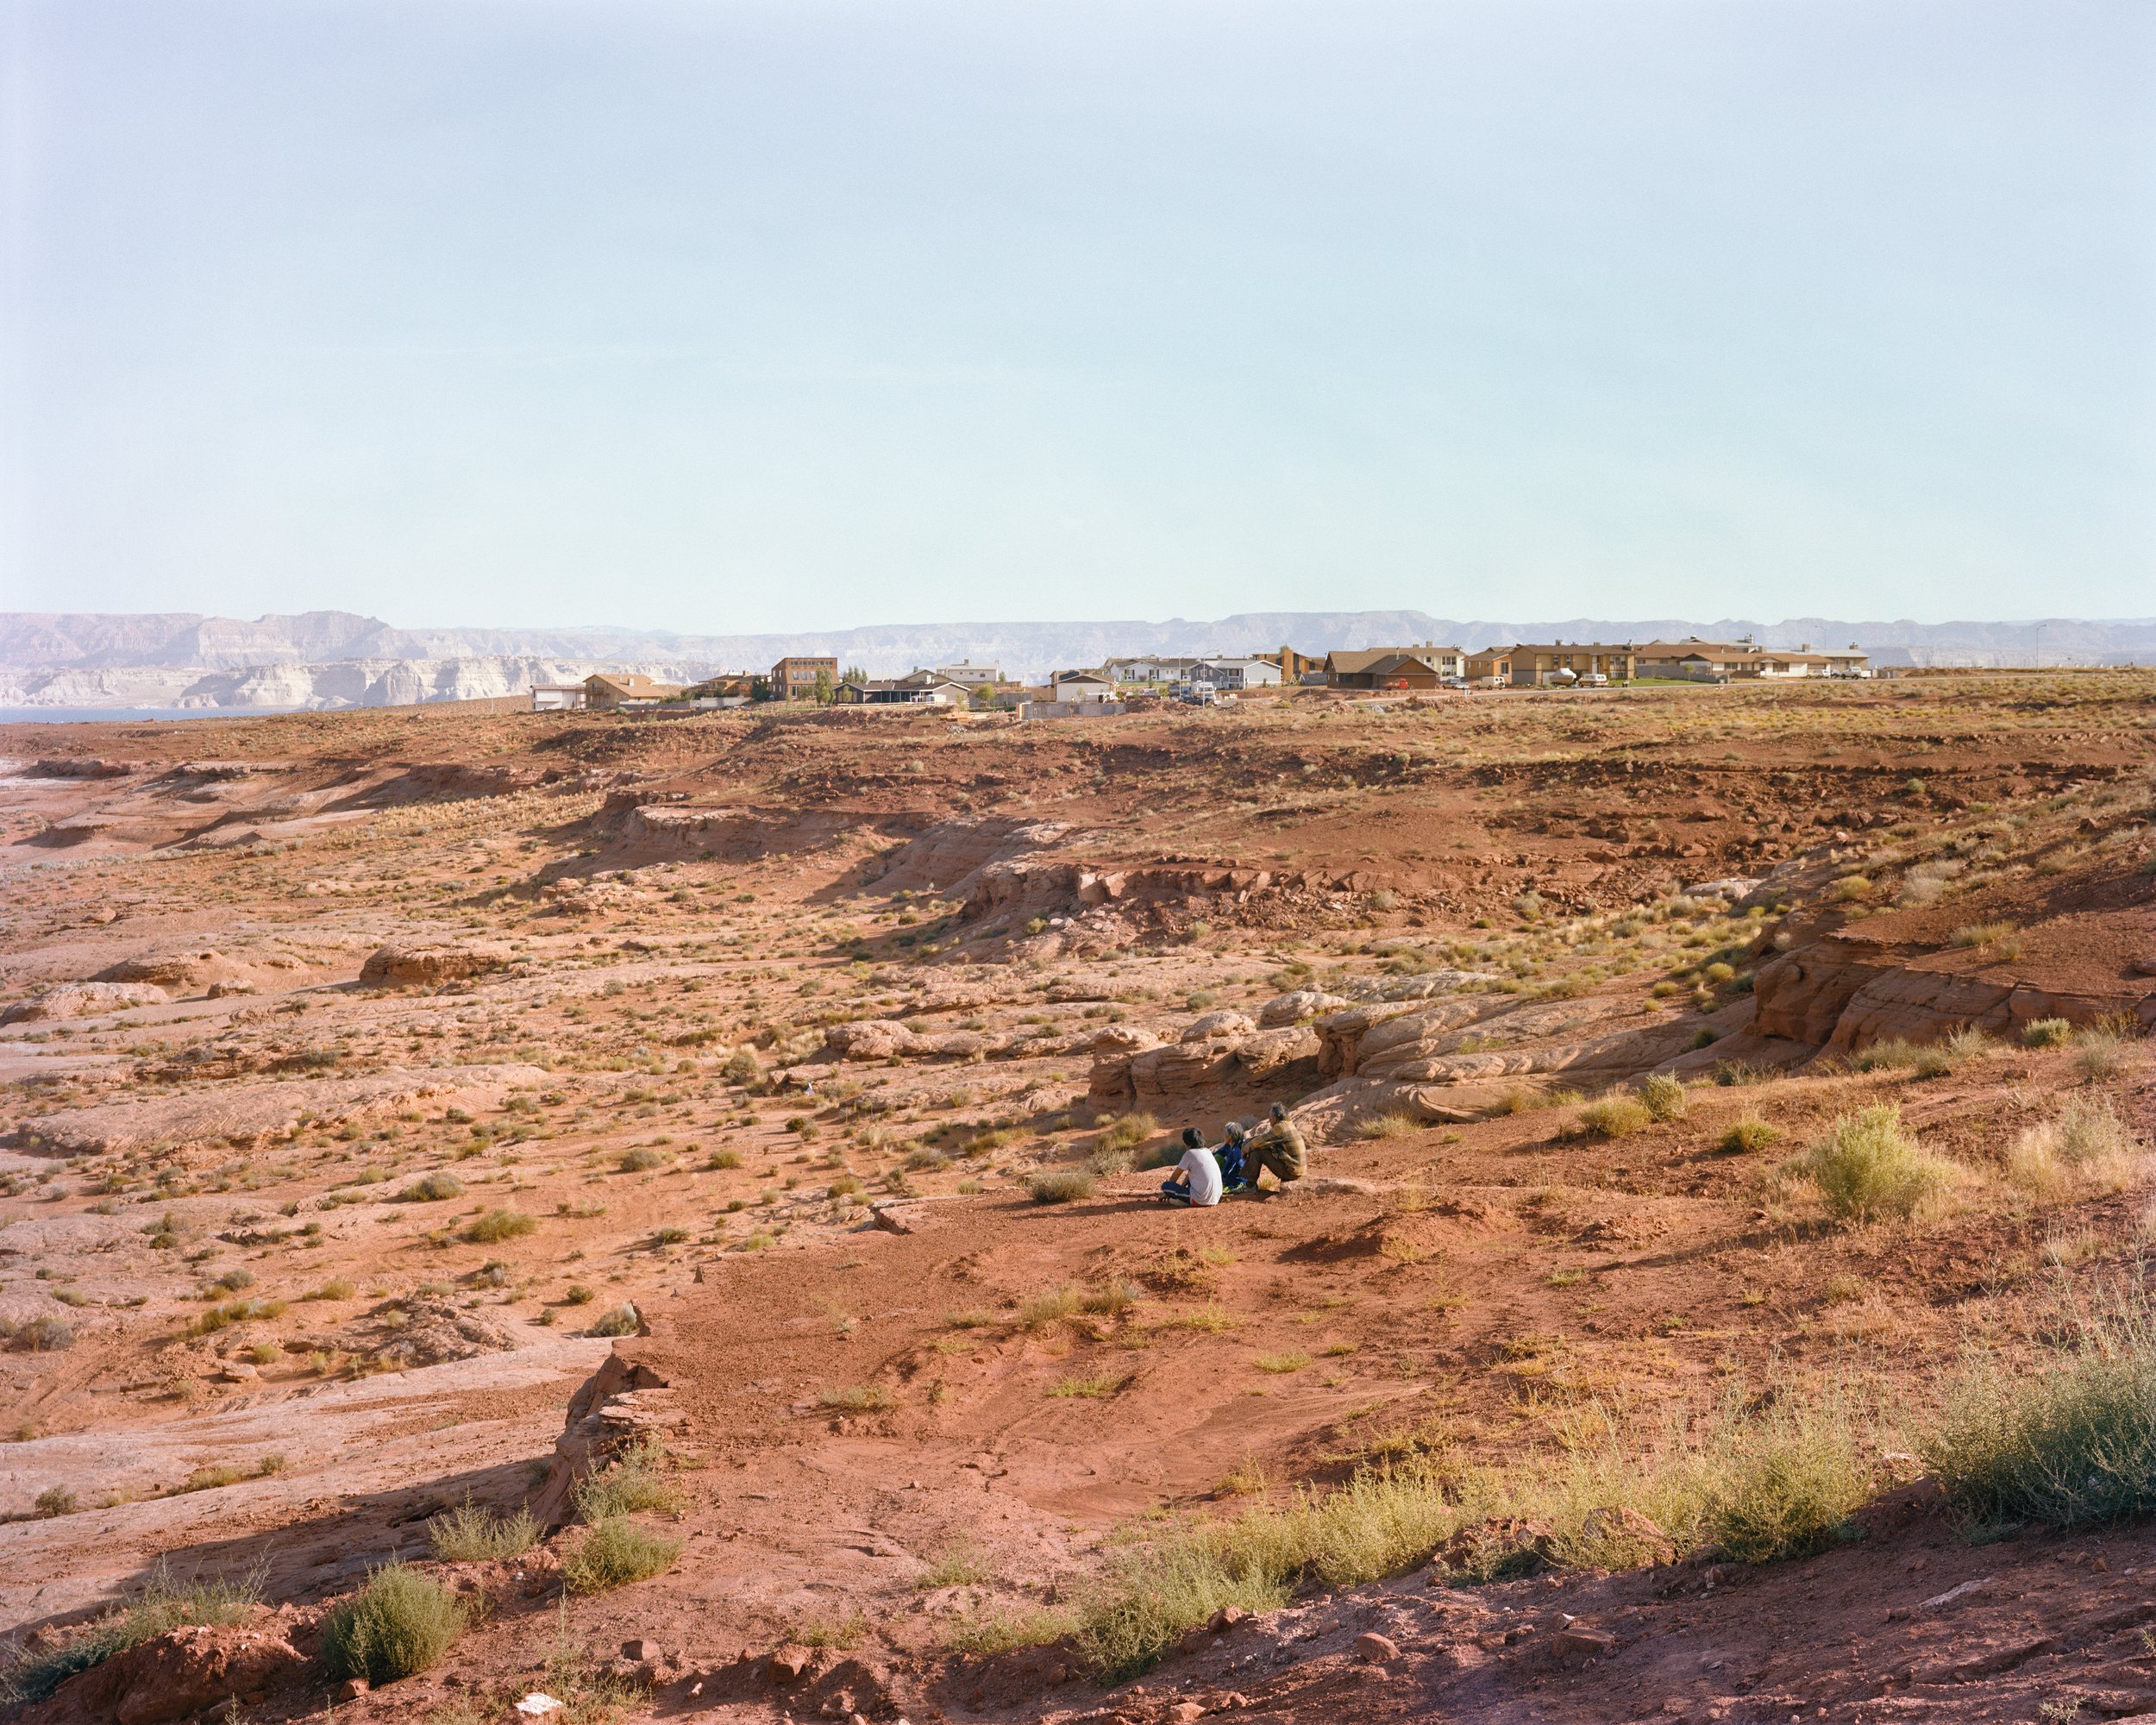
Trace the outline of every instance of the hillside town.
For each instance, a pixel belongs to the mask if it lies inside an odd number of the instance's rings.
[[[1307,655],[1285,645],[1269,653],[1108,657],[1097,666],[1057,670],[1042,685],[1006,676],[1000,667],[960,662],[881,679],[830,656],[788,655],[764,672],[730,672],[692,684],[667,684],[641,674],[599,672],[574,683],[532,686],[531,710],[706,710],[774,701],[875,708],[932,706],[972,711],[1006,711],[1037,718],[1119,712],[1133,704],[1162,701],[1209,706],[1250,691],[1314,688],[1402,695],[1663,684],[1714,684],[1811,678],[1860,679],[1873,675],[1869,656],[1854,643],[1838,650],[1764,649],[1752,641],[1716,642],[1694,637],[1677,641],[1516,643],[1473,650],[1428,643]]]

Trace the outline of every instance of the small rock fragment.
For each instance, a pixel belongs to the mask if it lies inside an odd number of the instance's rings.
[[[564,1703],[543,1692],[535,1691],[527,1695],[516,1703],[514,1709],[518,1715],[528,1717],[539,1717],[550,1715],[561,1709]]]
[[[1354,1652],[1360,1659],[1369,1664],[1388,1664],[1399,1659],[1401,1653],[1397,1644],[1387,1636],[1375,1632],[1366,1632],[1358,1635],[1354,1643]]]

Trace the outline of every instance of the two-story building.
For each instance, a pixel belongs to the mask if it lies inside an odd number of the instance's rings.
[[[784,700],[815,700],[821,692],[826,699],[835,691],[839,678],[837,657],[809,656],[788,656],[775,663],[769,676],[772,699]]]

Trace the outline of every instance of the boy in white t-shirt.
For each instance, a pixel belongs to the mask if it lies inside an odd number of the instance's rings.
[[[1212,1207],[1219,1203],[1224,1185],[1219,1161],[1196,1128],[1185,1129],[1182,1138],[1184,1151],[1175,1172],[1162,1185],[1163,1196],[1166,1201],[1199,1207]]]

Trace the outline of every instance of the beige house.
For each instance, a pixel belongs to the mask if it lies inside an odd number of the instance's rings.
[[[1324,663],[1326,682],[1333,687],[1369,688],[1375,686],[1369,679],[1382,662],[1412,659],[1428,668],[1438,679],[1457,679],[1468,676],[1468,655],[1460,648],[1426,644],[1340,651],[1328,654]]]
[[[585,704],[594,711],[648,706],[682,699],[687,692],[683,686],[661,683],[640,674],[595,674],[584,680]]]

